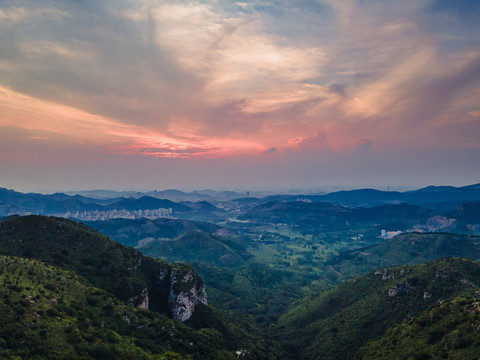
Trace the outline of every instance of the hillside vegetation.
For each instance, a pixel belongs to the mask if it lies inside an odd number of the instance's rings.
[[[226,217],[213,223],[171,218],[114,219],[87,223],[106,235],[80,223],[58,218],[37,216],[14,217],[0,220],[0,252],[10,264],[26,260],[69,274],[49,278],[56,290],[42,305],[47,309],[64,301],[90,323],[77,326],[84,347],[77,349],[49,322],[66,318],[75,323],[77,315],[56,310],[61,315],[50,317],[42,330],[72,357],[102,356],[90,349],[97,325],[107,324],[121,339],[108,349],[99,334],[99,347],[110,356],[128,358],[123,352],[130,340],[139,358],[185,357],[218,359],[236,357],[243,359],[406,359],[450,358],[474,358],[480,351],[475,329],[480,269],[476,260],[480,258],[480,238],[472,235],[478,231],[478,203],[465,203],[455,210],[442,210],[401,203],[353,208],[339,204],[320,202],[321,198],[287,202],[282,196],[221,204],[221,210],[208,203],[183,203],[189,210],[180,215],[189,218]],[[181,346],[172,345],[173,340],[140,322],[139,329],[148,328],[149,334],[160,337],[157,349],[148,343],[146,335],[134,331],[118,330],[120,326],[101,309],[110,302],[115,306],[125,307],[157,321],[161,329],[182,329]],[[0,290],[5,300],[6,318],[23,334],[34,328],[32,321],[21,322],[19,304],[38,293],[22,293],[32,285],[22,285],[18,299],[14,279],[27,283],[22,277],[26,272],[8,264],[3,272],[8,279]],[[10,354],[28,358],[37,355],[21,347],[23,339],[20,335],[6,338],[2,334],[14,334],[15,327],[0,321],[0,346],[5,345]],[[115,199],[95,206],[106,208],[117,202],[128,208],[156,207],[162,200],[138,197],[138,199]],[[204,336],[215,345],[207,351],[196,348],[196,342],[188,339]],[[76,293],[86,303],[75,308],[63,289]],[[63,194],[54,194],[48,199],[67,203],[73,200]],[[381,230],[406,232],[387,240]],[[428,189],[424,192],[434,194],[448,189]],[[39,358],[54,358],[60,354],[47,353]],[[29,276],[37,275],[37,268],[26,271]],[[31,345],[32,349],[40,349],[42,342]],[[81,290],[74,288],[77,283],[89,289]],[[85,201],[79,196],[74,201]],[[94,298],[97,293],[106,296]]]
[[[220,348],[232,354],[239,349],[245,350],[245,359],[273,359],[277,357],[277,345],[267,345],[266,340],[259,336],[246,325],[229,320],[206,303],[205,289],[202,280],[191,267],[180,263],[170,264],[164,261],[145,256],[133,249],[117,243],[87,226],[63,219],[38,216],[26,216],[0,221],[0,255],[5,255],[38,260],[59,270],[68,271],[85,279],[91,287],[100,289],[121,304],[147,308],[158,314],[145,316],[164,316],[177,318],[211,337],[210,341],[220,344]],[[66,289],[71,285],[59,284],[57,289]],[[5,272],[5,276],[16,277],[10,270]],[[102,307],[105,300],[97,301],[98,307]],[[38,274],[36,270],[31,270],[32,275]],[[175,326],[185,326],[174,321]],[[19,330],[24,325],[20,323]],[[70,278],[65,278],[68,283]]]
[[[26,216],[7,220],[0,223],[0,254],[37,259],[67,270],[71,270],[88,279],[94,286],[107,290],[123,301],[129,301],[136,305],[140,304],[145,298],[141,294],[147,290],[149,295],[149,309],[169,315],[171,311],[169,307],[170,286],[169,282],[172,272],[189,270],[182,265],[171,265],[166,262],[145,256],[132,248],[126,247],[110,239],[106,236],[82,224],[59,218],[49,218],[38,216]],[[160,273],[165,275],[160,280]]]
[[[14,257],[0,256],[0,358],[5,359],[142,359],[181,359],[185,358],[204,359],[234,359],[233,355],[227,351],[220,333],[212,329],[204,329],[196,330],[157,313],[129,306],[115,298],[112,294],[90,285],[87,280],[71,272],[34,260]]]
[[[326,264],[334,266],[336,270],[348,277],[368,272],[383,267],[405,264],[417,264],[447,257],[458,257],[474,259],[480,259],[480,237],[447,233],[404,233],[387,240],[377,245],[371,247],[345,252],[331,258]]]
[[[478,359],[480,347],[480,292],[472,292],[471,294],[440,302],[413,319],[409,319],[389,329],[384,337],[370,342],[358,350],[357,359],[439,359],[472,360]]]
[[[173,239],[187,232],[200,231],[211,234],[215,233],[221,229],[220,227],[210,223],[192,221],[180,219],[176,219],[160,218],[152,220],[144,218],[139,219],[115,219],[104,221],[95,221],[83,222],[89,226],[100,231],[121,244],[133,247],[145,244],[153,240],[158,240]]]
[[[451,258],[414,266],[404,266],[381,269],[369,274],[349,280],[328,291],[303,299],[293,306],[281,318],[279,323],[282,340],[293,357],[303,359],[351,359],[361,346],[384,335],[387,329],[410,317],[418,315],[423,311],[430,308],[439,301],[465,295],[477,290],[480,284],[480,263],[469,260]]]
[[[185,233],[172,240],[153,240],[143,245],[138,246],[137,249],[145,254],[171,261],[198,262],[208,262],[227,267],[233,267],[243,265],[250,256],[246,251],[245,245],[240,241],[209,234],[199,231],[194,231]]]
[[[257,206],[239,217],[241,219],[250,221],[255,224],[260,224],[283,223],[299,227],[302,231],[313,232],[347,229],[360,226],[374,226],[383,224],[384,228],[393,229],[405,229],[409,227],[423,223],[434,213],[431,209],[427,209],[416,205],[406,204],[390,205],[386,205],[369,208],[349,208],[324,202],[304,202],[300,201],[288,202],[282,202],[275,201]]]

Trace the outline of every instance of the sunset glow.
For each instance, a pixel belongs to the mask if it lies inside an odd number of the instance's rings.
[[[234,2],[134,0],[92,2],[19,0],[0,3],[0,182],[0,186],[17,188],[18,184],[28,190],[58,188],[57,174],[65,172],[75,188],[103,187],[115,179],[114,186],[144,188],[226,186],[235,178],[235,186],[318,186],[341,183],[425,185],[452,182],[452,171],[458,175],[454,182],[459,185],[478,182],[480,175],[480,4],[474,1],[423,0],[419,1],[318,1],[280,2],[262,1]],[[147,174],[141,182],[126,176],[123,184],[117,179],[123,166],[138,174]],[[106,169],[97,182],[84,179],[90,168]],[[36,168],[40,161],[51,177]]]

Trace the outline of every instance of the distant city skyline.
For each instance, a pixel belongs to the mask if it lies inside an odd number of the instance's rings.
[[[429,185],[461,186],[480,183],[480,1],[417,0],[388,2],[377,0],[340,1],[328,0],[275,1],[271,0],[234,1],[112,0],[97,1],[49,0],[6,0],[0,4],[0,187],[23,191],[46,192],[99,189],[125,190],[184,189],[318,189],[335,186],[347,188],[423,187]]]

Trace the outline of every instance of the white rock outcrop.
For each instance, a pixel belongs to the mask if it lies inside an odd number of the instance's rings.
[[[175,320],[184,321],[188,320],[194,313],[196,305],[201,304],[207,305],[207,296],[203,282],[199,276],[195,273],[193,269],[184,267],[172,267],[170,278],[170,292],[168,300],[170,309]]]

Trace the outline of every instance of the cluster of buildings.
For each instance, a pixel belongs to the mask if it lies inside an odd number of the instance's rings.
[[[98,210],[92,211],[66,212],[63,216],[66,218],[70,218],[87,221],[99,221],[113,219],[117,218],[130,219],[136,219],[143,218],[154,219],[159,218],[172,217],[172,208],[160,208],[156,209],[134,210],[113,209],[113,210],[100,211]]]

